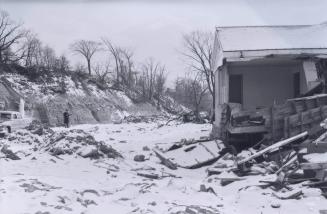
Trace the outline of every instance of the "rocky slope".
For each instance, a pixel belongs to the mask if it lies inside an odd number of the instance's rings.
[[[95,123],[107,123],[118,122],[128,116],[143,116],[147,117],[154,116],[165,116],[169,115],[167,110],[172,109],[177,112],[186,110],[169,98],[165,98],[164,106],[160,108],[148,102],[136,103],[131,100],[123,91],[109,89],[103,90],[98,87],[95,82],[87,79],[82,79],[67,75],[54,77],[49,80],[40,80],[36,82],[32,82],[24,76],[17,74],[2,74],[1,78],[6,80],[9,86],[25,97],[26,103],[26,108],[29,115],[51,125],[55,126],[63,124],[62,114],[66,108],[72,113],[71,119],[72,124]]]

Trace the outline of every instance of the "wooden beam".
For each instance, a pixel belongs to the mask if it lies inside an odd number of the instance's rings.
[[[164,157],[164,156],[161,152],[157,150],[153,150],[156,155],[160,160],[162,163],[163,164],[169,168],[169,169],[176,170],[177,168],[176,164],[175,164],[169,160],[170,159]]]
[[[274,119],[275,113],[275,109],[274,105],[273,105],[270,110],[270,116],[271,122],[270,120],[271,124],[270,123],[271,127],[271,132],[272,140],[276,139],[275,138],[275,134],[274,130],[275,126],[275,120],[274,122],[275,117]]]
[[[264,125],[262,126],[254,126],[238,127],[232,127],[228,128],[228,131],[232,134],[237,134],[254,133],[263,133],[267,132],[267,130],[265,126]]]
[[[242,164],[246,163],[251,160],[269,152],[279,148],[280,147],[284,146],[293,142],[308,135],[308,132],[306,131],[290,138],[280,141],[258,152],[243,160],[238,163],[238,165],[242,165]]]
[[[327,162],[324,162],[320,163],[302,163],[300,164],[300,168],[306,170],[316,170],[327,169]]]

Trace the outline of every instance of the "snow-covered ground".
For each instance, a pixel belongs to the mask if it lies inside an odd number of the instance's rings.
[[[18,153],[21,160],[9,160],[0,158],[0,214],[22,213],[26,214],[71,213],[97,214],[104,213],[163,213],[225,213],[229,214],[236,213],[259,213],[319,213],[319,210],[327,209],[327,203],[318,190],[301,187],[304,194],[300,200],[282,200],[274,197],[271,188],[263,189],[257,186],[260,180],[267,180],[272,179],[274,175],[256,176],[247,176],[244,180],[235,182],[222,187],[215,176],[207,176],[206,167],[194,170],[184,169],[171,170],[160,164],[159,160],[152,152],[153,148],[165,148],[184,138],[191,139],[198,139],[202,136],[208,136],[211,129],[209,124],[174,124],[159,126],[154,121],[153,123],[90,125],[81,125],[70,128],[72,130],[81,129],[90,134],[98,141],[102,141],[111,146],[123,155],[123,158],[102,158],[93,160],[79,156],[75,154],[55,156],[41,150],[42,145],[37,146],[16,142],[11,148]],[[137,175],[137,173],[154,173],[164,176],[159,179],[150,179]],[[134,161],[134,156],[144,154],[146,159],[143,163]],[[213,188],[215,193],[200,191],[201,185]],[[67,130],[63,128],[54,128],[55,134]],[[234,176],[230,173],[226,173],[222,176]],[[272,205],[275,205],[280,208],[273,208]]]

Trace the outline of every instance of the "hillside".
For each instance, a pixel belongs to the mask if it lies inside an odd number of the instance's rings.
[[[54,126],[62,125],[62,114],[66,108],[72,113],[71,120],[72,124],[97,123],[109,123],[116,122],[124,118],[131,116],[153,117],[170,116],[171,113],[177,113],[186,110],[180,105],[175,103],[173,99],[169,97],[162,97],[159,107],[156,101],[146,102],[141,102],[136,99],[131,99],[131,97],[135,98],[136,91],[116,90],[109,87],[102,89],[94,79],[74,74],[43,76],[38,77],[33,80],[27,75],[23,75],[18,72],[2,72],[0,77],[7,87],[11,88],[23,96],[26,102],[25,110],[28,115]]]

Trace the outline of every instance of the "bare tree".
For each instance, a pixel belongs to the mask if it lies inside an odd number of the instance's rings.
[[[159,63],[154,61],[155,60],[151,58],[141,65],[141,75],[139,79],[138,84],[142,89],[142,92],[145,99],[152,100],[155,96],[155,98],[159,99],[162,94],[163,94],[165,82],[166,82],[165,67]]]
[[[56,59],[56,66],[55,64],[56,70],[57,70],[62,73],[68,72],[70,69],[70,63],[66,56],[65,55],[61,55],[60,57]]]
[[[76,63],[78,64],[74,65],[74,71],[79,74],[88,74],[86,73],[87,71],[87,70],[85,66],[81,63]]]
[[[208,87],[203,78],[198,74],[189,82],[191,83],[192,99],[191,99],[193,102],[195,114],[197,118],[198,119],[199,119],[200,105],[204,96],[208,89]]]
[[[165,88],[165,86],[167,78],[166,70],[164,66],[159,66],[159,68],[155,75],[155,90],[158,103],[158,106],[160,106],[161,96],[162,98]]]
[[[78,40],[80,41],[77,41],[71,45],[71,49],[72,51],[81,55],[85,58],[87,62],[87,66],[89,75],[91,75],[92,71],[91,70],[91,60],[95,53],[101,50],[101,43],[94,41]]]
[[[123,77],[122,73],[123,73],[124,66],[123,61],[124,63],[123,56],[123,52],[121,48],[119,47],[114,46],[112,42],[108,39],[104,38],[102,40],[107,50],[111,55],[115,63],[115,67],[114,68],[116,75],[116,79],[115,83],[116,87],[120,87],[120,85],[122,82]]]
[[[123,85],[130,89],[135,86],[136,79],[135,77],[136,73],[135,71],[133,57],[134,55],[132,51],[128,49],[113,45],[113,43],[109,40],[105,38],[102,39],[104,45],[105,45],[106,49],[110,54],[110,56],[113,60],[115,64],[114,69],[116,76],[115,86],[119,87]]]
[[[199,118],[200,106],[201,106],[203,99],[206,94],[208,90],[208,88],[205,79],[201,77],[200,73],[196,73],[196,75],[188,75],[188,77],[182,78],[177,79],[175,82],[175,93],[174,98],[179,102],[191,108],[194,112],[198,120]]]
[[[184,44],[186,51],[182,54],[190,60],[190,64],[193,70],[200,73],[200,74],[205,80],[207,84],[208,91],[209,91],[212,97],[213,103],[212,107],[214,110],[215,97],[214,84],[215,86],[214,79],[214,71],[211,66],[213,47],[213,35],[210,33],[196,31],[184,36]]]
[[[42,62],[42,66],[48,71],[53,71],[55,70],[56,62],[56,55],[54,49],[48,46],[44,46],[46,47],[42,48],[42,56],[41,60]]]
[[[111,72],[110,68],[110,64],[111,63],[107,62],[104,64],[99,64],[101,63],[96,64],[96,65],[93,69],[95,73],[96,77],[96,78],[99,82],[100,84],[105,85],[109,80],[109,78],[108,77]]]
[[[22,51],[23,47],[18,45],[21,40],[22,39],[26,36],[27,32],[27,31],[22,28],[22,24],[14,22],[15,21],[11,20],[8,13],[4,11],[0,11],[0,63],[16,62],[22,58],[22,55],[17,54]]]
[[[40,65],[40,58],[42,50],[42,44],[40,40],[38,39],[36,35],[32,34],[28,34],[26,38],[25,44],[24,45],[25,49],[24,53],[25,51],[24,63],[25,67],[30,67],[38,65]]]
[[[122,72],[123,80],[124,80],[127,87],[130,88],[131,88],[135,82],[134,74],[137,72],[133,71],[134,67],[133,56],[133,52],[127,49],[120,49],[121,54],[124,58],[123,62],[124,64],[124,66]]]

